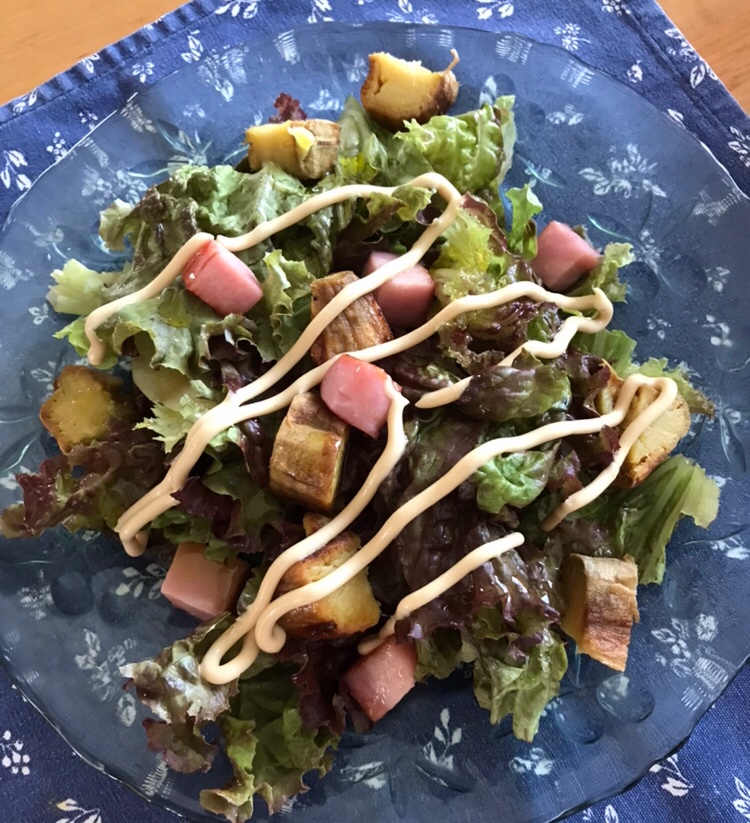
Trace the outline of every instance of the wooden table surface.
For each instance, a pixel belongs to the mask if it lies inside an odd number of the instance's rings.
[[[106,44],[117,40],[179,5],[175,0],[45,0],[6,0],[0,32],[0,103],[22,94]],[[709,63],[746,110],[750,112],[750,0],[661,0],[661,5],[698,51]]]

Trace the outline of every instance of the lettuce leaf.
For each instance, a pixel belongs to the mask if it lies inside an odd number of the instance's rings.
[[[164,450],[146,432],[133,430],[128,423],[120,421],[112,427],[106,440],[76,447],[66,455],[59,455],[43,461],[37,473],[17,475],[17,480],[23,492],[23,502],[12,505],[0,515],[0,533],[7,537],[27,537],[40,535],[47,529],[60,525],[71,532],[86,529],[101,531],[113,528],[122,513],[160,480],[163,474]]]
[[[330,769],[332,757],[328,750],[339,741],[327,728],[309,728],[302,722],[294,665],[279,663],[273,658],[263,654],[241,679],[222,685],[209,684],[200,677],[200,661],[212,642],[231,624],[231,617],[223,615],[198,627],[190,636],[164,649],[153,659],[121,667],[121,672],[128,680],[126,687],[135,689],[137,695],[156,717],[145,722],[150,747],[161,753],[172,768],[184,772],[208,770],[218,749],[202,736],[207,723],[216,721],[221,732],[225,753],[234,770],[234,777],[225,787],[202,791],[201,803],[207,810],[226,816],[229,821],[246,821],[252,817],[255,793],[263,797],[272,813],[278,811],[289,797],[306,790],[304,775],[316,769],[322,776]]]
[[[542,362],[527,354],[521,354],[512,366],[497,365],[475,375],[455,404],[466,413],[480,420],[501,423],[512,420],[537,417],[548,411],[567,410],[571,400],[571,387],[567,373],[554,362]]]
[[[685,516],[690,516],[698,527],[707,528],[718,514],[719,488],[701,467],[678,454],[668,459],[650,474],[643,483],[632,489],[611,489],[579,512],[580,517],[605,527],[610,533],[612,546],[617,556],[632,555],[638,565],[641,583],[661,583],[666,564],[666,546],[679,520]]]
[[[510,166],[515,142],[515,130],[512,119],[513,97],[499,98],[493,107],[486,103],[478,109],[458,116],[442,115],[432,117],[427,123],[420,125],[413,120],[405,123],[406,131],[397,132],[393,137],[413,152],[425,158],[433,170],[447,177],[461,193],[490,191],[496,197],[498,187]]]
[[[523,507],[533,502],[545,489],[555,457],[555,450],[549,450],[545,452],[539,451],[521,452],[493,458],[476,472],[477,490],[477,506],[484,511],[497,514],[507,505]]]
[[[521,740],[531,742],[537,732],[541,716],[549,701],[558,694],[560,683],[567,669],[567,658],[563,642],[544,622],[527,614],[520,616],[516,628],[512,628],[499,609],[483,608],[470,625],[460,630],[438,629],[427,638],[416,641],[418,662],[415,676],[421,680],[431,676],[442,679],[465,663],[473,663],[473,687],[478,704],[489,711],[491,724],[496,724],[508,715],[512,715],[513,733]]]
[[[570,296],[579,296],[591,294],[595,288],[601,289],[609,299],[615,302],[623,302],[626,296],[627,286],[619,279],[619,270],[633,262],[634,258],[631,245],[626,243],[613,243],[606,246],[599,262],[595,268],[583,281],[580,285],[570,292]]]
[[[508,714],[512,714],[513,730],[516,737],[530,743],[538,730],[541,715],[550,700],[558,694],[560,682],[567,669],[567,658],[563,642],[555,633],[546,628],[537,632],[539,637],[522,665],[518,665],[508,659],[506,647],[507,643],[504,639],[495,639],[491,631],[479,642],[474,667],[474,689],[479,705],[489,711],[491,723],[495,724]]]
[[[632,370],[632,357],[637,343],[621,330],[605,329],[594,334],[586,334],[580,333],[576,335],[573,341],[573,346],[581,351],[597,356],[607,361],[618,375],[627,375]]]
[[[527,183],[522,189],[508,189],[505,193],[512,206],[512,218],[511,227],[508,233],[508,248],[514,253],[526,260],[531,260],[537,256],[537,240],[536,225],[533,220],[534,216],[540,212],[543,207],[541,202]]]
[[[198,724],[215,720],[230,707],[230,699],[239,692],[237,680],[223,685],[211,684],[201,678],[199,667],[200,661],[209,647],[232,623],[228,615],[222,615],[201,625],[187,637],[162,650],[152,659],[122,666],[119,671],[127,680],[125,688],[133,688],[137,696],[161,721],[171,724],[180,724],[189,720]]]
[[[358,101],[348,98],[340,119],[343,168],[361,180],[389,185],[400,185],[422,173],[435,171],[447,177],[460,192],[486,193],[495,201],[498,197],[497,189],[511,164],[516,135],[512,110],[514,97],[500,97],[493,106],[486,104],[476,110],[457,116],[445,115],[435,116],[422,126],[414,121],[405,123],[406,131],[392,134],[371,120]]]
[[[253,342],[265,361],[279,360],[291,347],[310,321],[310,283],[314,278],[303,261],[287,260],[279,249],[264,257],[262,266],[256,268],[263,287],[263,300],[251,310],[249,317],[257,325],[257,332],[253,336]]]
[[[55,311],[64,314],[86,315],[106,302],[105,290],[113,281],[116,275],[96,272],[85,267],[82,263],[74,259],[66,262],[62,269],[58,269],[52,272],[52,277],[55,283],[48,291],[47,298]]]
[[[329,749],[338,742],[338,738],[325,729],[309,729],[302,724],[297,691],[292,679],[290,667],[277,664],[249,678],[243,678],[231,713],[220,717],[219,722],[227,756],[234,769],[234,777],[224,788],[201,791],[201,804],[209,811],[223,815],[231,821],[248,821],[253,813],[253,798],[256,793],[265,800],[271,813],[279,812],[287,799],[308,789],[303,779],[306,773],[316,770],[321,777],[330,770],[332,759]]]

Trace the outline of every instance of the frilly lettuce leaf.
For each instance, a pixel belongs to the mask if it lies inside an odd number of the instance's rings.
[[[535,616],[521,615],[516,629],[511,629],[498,608],[481,610],[471,625],[459,631],[438,629],[427,638],[418,640],[416,644],[418,660],[415,676],[421,680],[431,676],[443,678],[465,663],[473,663],[473,686],[477,702],[490,713],[490,722],[495,725],[508,715],[512,715],[513,733],[521,740],[531,742],[537,732],[541,715],[549,701],[558,694],[560,682],[567,669],[567,658],[563,641]]]
[[[489,711],[491,723],[495,724],[508,714],[512,714],[513,730],[516,737],[530,743],[537,732],[541,715],[550,700],[558,694],[560,682],[567,669],[567,658],[563,642],[557,635],[545,627],[537,632],[536,643],[530,651],[526,660],[520,665],[508,658],[505,639],[495,639],[494,633],[490,631],[479,641],[477,657],[474,663],[474,689],[478,704]]]
[[[718,514],[719,488],[701,467],[678,454],[670,458],[658,467],[638,486],[632,489],[611,489],[579,512],[579,517],[606,527],[611,535],[613,548],[618,556],[632,555],[638,565],[641,583],[662,583],[666,559],[666,546],[679,520],[684,516],[690,516],[698,527],[708,528]]]
[[[348,98],[340,120],[343,167],[363,180],[388,185],[399,185],[422,173],[435,171],[447,177],[460,192],[487,193],[494,199],[498,198],[497,188],[510,167],[516,135],[512,111],[514,97],[500,97],[494,105],[486,104],[476,110],[457,116],[445,115],[435,116],[422,126],[414,121],[406,122],[406,131],[392,134],[372,121],[358,102],[352,98]]]
[[[497,197],[497,188],[511,165],[515,136],[512,114],[513,97],[500,98],[494,105],[485,104],[478,109],[458,116],[442,115],[433,117],[422,126],[413,120],[405,123],[406,131],[398,132],[393,137],[413,152],[425,158],[433,170],[447,177],[461,193],[469,192],[478,193],[486,191]]]
[[[637,343],[621,330],[605,329],[594,334],[577,334],[573,342],[574,347],[584,352],[598,356],[607,361],[618,375],[627,375],[632,369],[632,357]]]
[[[208,810],[225,816],[229,821],[247,821],[253,814],[253,795],[258,794],[265,800],[271,813],[278,812],[288,798],[308,789],[304,781],[305,774],[315,770],[321,776],[325,775],[332,765],[331,747],[336,745],[338,737],[323,729],[308,729],[303,725],[299,709],[299,700],[289,667],[276,665],[250,678],[243,678],[232,713],[224,715],[219,721],[227,756],[234,768],[234,777],[227,786],[220,789],[206,790],[201,793],[201,804]]]
[[[76,447],[66,455],[59,455],[43,461],[37,473],[17,475],[17,479],[24,495],[23,502],[12,505],[0,515],[0,533],[7,537],[39,536],[47,529],[60,525],[72,532],[84,529],[101,531],[113,528],[122,513],[162,478],[164,453],[162,447],[145,432],[133,430],[128,422],[118,421],[112,428],[106,440]]]
[[[595,288],[601,289],[609,299],[615,302],[621,302],[625,300],[627,287],[619,278],[619,270],[633,262],[634,258],[631,245],[627,243],[613,243],[606,246],[599,262],[595,268],[583,281],[580,285],[570,292],[570,296],[579,296],[591,294]]]
[[[497,515],[505,506],[524,507],[533,502],[545,489],[555,457],[555,450],[522,452],[496,457],[481,467],[476,473],[475,478],[477,482],[477,504],[480,509]]]
[[[257,325],[257,332],[252,336],[252,341],[265,361],[279,360],[291,347],[310,321],[310,283],[314,278],[302,261],[286,259],[280,250],[275,250],[263,258],[262,265],[255,267],[263,287],[263,300],[250,311],[249,318]]]
[[[214,685],[202,679],[199,668],[201,658],[211,645],[231,624],[231,618],[227,615],[222,615],[203,624],[187,637],[162,650],[155,658],[120,667],[122,677],[129,678],[125,688],[133,688],[139,698],[161,721],[172,724],[180,724],[189,720],[199,724],[215,720],[230,707],[230,700],[238,691],[238,684],[236,680],[224,685]]]
[[[48,291],[47,298],[55,311],[64,314],[86,315],[106,302],[105,289],[115,280],[116,274],[99,273],[89,269],[77,260],[68,260],[63,267],[52,272],[52,277],[55,283]]]
[[[537,256],[537,240],[536,225],[532,218],[542,210],[542,204],[528,183],[527,183],[522,189],[508,189],[505,193],[512,206],[512,216],[511,227],[507,237],[509,250],[527,260],[531,260]]]
[[[154,659],[123,666],[121,672],[141,700],[157,717],[145,723],[151,748],[162,753],[171,768],[184,772],[209,769],[216,753],[216,747],[206,742],[202,732],[207,722],[216,721],[221,732],[225,752],[234,770],[234,777],[226,787],[202,791],[201,802],[204,807],[236,823],[249,820],[253,813],[253,798],[257,793],[266,801],[271,812],[278,812],[288,798],[306,789],[303,775],[316,769],[322,776],[329,770],[332,760],[329,750],[339,739],[325,728],[311,729],[303,724],[299,706],[299,695],[293,679],[295,666],[276,663],[274,659],[263,654],[241,679],[222,685],[209,684],[200,677],[200,661],[210,645],[231,623],[231,617],[224,615],[202,625],[190,636],[161,651]]]
[[[567,409],[571,400],[570,382],[566,372],[553,362],[541,362],[529,355],[523,354],[516,359],[513,366],[496,365],[474,375],[456,403],[459,408],[469,415],[480,420],[502,423],[511,420],[537,417],[550,410],[563,411]]]

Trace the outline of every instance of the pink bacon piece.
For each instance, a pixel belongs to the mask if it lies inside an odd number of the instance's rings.
[[[386,393],[386,386],[391,380],[390,376],[382,369],[376,365],[359,360],[349,355],[345,354],[340,356],[330,368],[323,379],[320,386],[321,396],[327,407],[342,420],[374,438],[378,436],[387,419],[390,401]]]
[[[543,229],[538,238],[538,255],[532,262],[532,266],[547,288],[554,291],[563,292],[571,288],[581,276],[595,267],[599,263],[600,255],[587,241],[582,238],[567,225],[553,220]]]
[[[214,240],[210,240],[193,256],[183,270],[183,281],[187,290],[194,294],[221,316],[232,314],[246,314],[263,296],[262,287],[249,267],[230,251]]]
[[[398,644],[393,635],[373,651],[356,662],[343,676],[342,680],[349,692],[372,721],[377,722],[398,703],[415,685],[414,675],[417,659],[413,646],[407,643]]]
[[[187,612],[202,620],[207,620],[225,611],[233,610],[243,586],[249,574],[250,568],[245,561],[235,558],[224,564],[205,557],[205,546],[199,543],[184,542],[179,545],[161,588],[161,592],[174,606]]]
[[[424,323],[435,292],[435,283],[428,270],[420,265],[416,265],[395,277],[375,290],[373,294],[390,325],[405,328],[416,328]],[[382,251],[375,251],[370,253],[362,272],[363,277],[367,276],[391,261],[397,259],[399,255]]]

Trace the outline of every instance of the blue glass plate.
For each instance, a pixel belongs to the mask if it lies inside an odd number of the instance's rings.
[[[117,268],[121,261],[96,240],[97,213],[115,197],[132,201],[181,163],[237,162],[244,127],[267,118],[279,91],[299,96],[309,116],[336,117],[347,94],[356,93],[366,73],[368,52],[385,50],[441,68],[454,46],[461,54],[459,111],[501,94],[516,93],[519,143],[510,183],[532,180],[551,217],[586,225],[596,244],[620,239],[633,243],[638,261],[627,270],[631,298],[615,321],[638,339],[640,357],[657,355],[690,362],[697,384],[718,401],[717,419],[697,423],[681,448],[715,476],[723,491],[721,515],[708,534],[683,523],[672,542],[665,584],[640,592],[641,615],[625,676],[584,659],[573,659],[560,696],[548,709],[533,746],[514,740],[507,721],[493,728],[475,703],[463,672],[444,683],[420,686],[368,736],[345,736],[332,774],[290,804],[290,819],[315,823],[364,815],[371,821],[490,821],[541,823],[624,788],[685,738],[750,653],[750,598],[747,455],[750,444],[750,309],[745,272],[750,255],[750,204],[714,159],[689,133],[617,81],[592,70],[566,52],[514,35],[445,28],[370,24],[359,27],[319,25],[248,43],[187,66],[130,100],[49,170],[17,204],[0,234],[0,373],[7,376],[0,409],[0,505],[16,500],[13,473],[33,469],[52,449],[36,415],[59,367],[73,357],[51,334],[64,323],[44,303],[49,271],[73,255],[94,269]],[[154,801],[197,821],[212,819],[198,807],[198,790],[223,781],[221,766],[208,776],[184,777],[172,774],[147,750],[140,722],[146,713],[121,687],[118,665],[150,656],[188,630],[191,621],[160,598],[161,566],[130,559],[112,542],[92,534],[73,537],[57,532],[34,542],[3,543],[0,552],[0,650],[14,681],[83,756]]]

